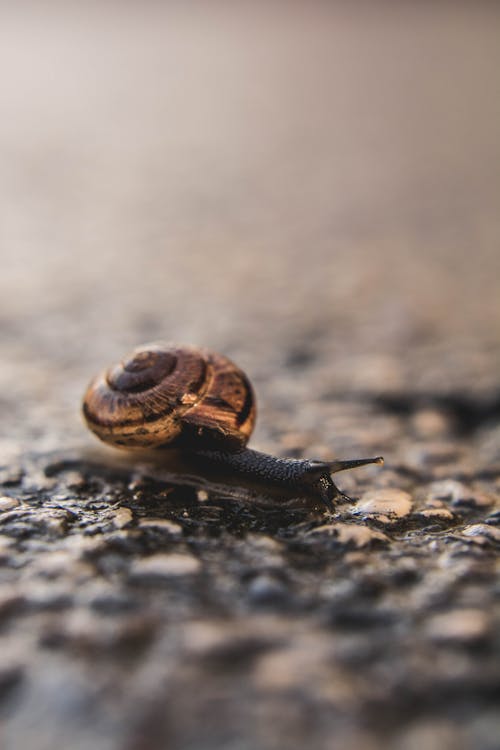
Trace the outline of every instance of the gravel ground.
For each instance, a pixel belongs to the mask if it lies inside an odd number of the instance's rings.
[[[494,750],[499,744],[498,548],[500,540],[500,223],[499,9],[494,3],[397,4],[379,1],[368,4],[209,4],[27,3],[0,7],[0,255],[0,409],[0,747],[9,750],[335,750]],[[81,396],[92,374],[136,345],[156,338],[211,347],[233,358],[249,373],[258,395],[259,416],[252,446],[278,455],[345,458],[383,454],[387,464],[339,475],[339,486],[353,498],[330,514],[305,503],[290,508],[263,487],[257,492],[228,477],[201,476],[175,456],[160,462],[106,450],[86,431],[79,414]]]

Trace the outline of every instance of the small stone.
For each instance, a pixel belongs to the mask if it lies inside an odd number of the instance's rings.
[[[427,501],[442,500],[442,501],[455,502],[459,499],[470,496],[470,491],[466,488],[464,484],[456,480],[449,479],[432,483],[429,488],[427,496]]]
[[[414,560],[399,559],[391,566],[387,572],[387,577],[391,584],[396,587],[403,588],[411,586],[415,584],[420,580],[421,572],[418,566]]]
[[[19,500],[12,498],[8,496],[0,496],[0,513],[7,511],[19,506],[20,504]]]
[[[15,465],[5,466],[0,469],[0,484],[6,486],[14,486],[20,484],[22,480],[24,472],[20,466],[13,464]]]
[[[500,528],[482,523],[478,523],[465,527],[462,531],[463,536],[471,538],[472,541],[478,544],[483,544],[489,542],[495,542],[500,543]]]
[[[438,508],[431,508],[425,509],[419,512],[419,516],[430,519],[435,519],[441,521],[453,520],[454,517],[452,512],[449,509],[442,507]]]
[[[13,545],[13,539],[9,536],[0,533],[0,560],[4,560],[8,558],[11,549]]]
[[[218,669],[226,667],[233,669],[235,664],[250,664],[263,653],[273,648],[281,640],[281,630],[267,623],[267,627],[260,629],[256,623],[256,629],[240,624],[237,630],[221,621],[215,622],[205,621],[203,622],[187,623],[183,629],[184,645],[184,650],[187,656],[194,657],[197,663],[202,661],[211,668],[215,667]]]
[[[76,648],[82,651],[96,648],[107,635],[102,622],[98,621],[93,612],[86,609],[74,608],[65,613],[59,613],[57,618],[46,620],[40,634],[40,644],[46,647],[58,648],[64,645]]]
[[[16,590],[14,586],[7,585],[0,587],[0,621],[5,617],[20,609],[20,608],[24,601],[24,597]]]
[[[486,516],[486,520],[488,524],[489,525],[500,526],[500,510],[496,510]]]
[[[59,575],[63,575],[69,571],[73,566],[74,562],[72,551],[68,550],[52,550],[45,553],[39,554],[38,559],[41,575],[49,577],[55,577]]]
[[[103,620],[100,612],[75,607],[73,610],[60,616],[56,619],[48,619],[42,627],[40,638],[40,645],[54,649],[64,648],[83,655],[98,654],[103,653],[109,657],[110,653],[122,650],[129,651],[135,651],[149,644],[157,625],[156,618],[142,614],[137,616],[131,613],[121,619],[109,620]]]
[[[56,476],[47,476],[42,470],[35,470],[34,472],[23,476],[23,489],[28,492],[34,492],[36,493],[44,490],[46,491],[54,489],[58,481]]]
[[[64,479],[64,484],[70,489],[78,489],[86,485],[86,479],[79,471],[73,470],[65,473]]]
[[[479,748],[482,750],[497,750],[498,746],[498,739],[500,736],[500,713],[496,707],[492,704],[490,708],[482,711],[475,717],[471,717],[467,723],[467,731],[468,747]],[[452,750],[457,750],[457,745],[455,744]]]
[[[186,623],[183,629],[183,636],[185,644],[185,648],[188,653],[198,657],[205,655],[223,648],[230,637],[223,626],[219,623],[213,623],[209,621],[201,621],[199,622]]]
[[[476,643],[480,641],[484,641],[490,634],[491,630],[491,623],[489,618],[483,611],[475,609],[461,609],[433,616],[427,624],[426,630],[431,639],[437,642],[464,643],[464,645]]]
[[[349,565],[355,567],[363,567],[367,564],[369,560],[369,556],[367,552],[355,551],[350,551],[345,554],[343,558],[344,562]]]
[[[296,689],[303,689],[307,684],[321,685],[324,667],[324,643],[316,632],[315,644],[306,638],[304,644],[298,639],[262,655],[255,667],[252,678],[258,688],[267,692]],[[344,686],[339,686],[341,690]]]
[[[287,596],[287,589],[283,582],[274,576],[267,574],[262,574],[255,577],[251,582],[248,589],[248,598],[253,604],[264,605],[271,605],[283,603]]]
[[[473,490],[457,480],[448,479],[431,484],[429,490],[427,497],[427,502],[431,502],[435,500],[441,500],[450,503],[454,506],[489,507],[494,501],[494,496],[481,490]]]
[[[425,507],[428,508],[437,508],[441,509],[446,507],[445,503],[440,499],[431,497],[432,496],[424,496],[425,498]]]
[[[193,556],[186,553],[159,553],[137,561],[132,565],[130,573],[132,578],[137,579],[169,579],[192,575],[198,573],[201,568],[201,564],[199,560]]]
[[[414,445],[405,453],[405,463],[409,466],[418,470],[427,470],[432,467],[435,474],[440,467],[449,469],[450,464],[456,464],[463,459],[462,455],[463,451],[458,446],[447,441],[440,442],[436,441],[432,442],[428,441],[421,445]]]
[[[367,491],[362,497],[361,500],[356,503],[352,511],[354,514],[361,515],[373,518],[383,523],[388,524],[395,523],[410,513],[412,508],[412,499],[410,494],[404,491],[393,488],[388,488],[384,489]]]
[[[326,622],[332,627],[348,631],[373,629],[389,627],[395,620],[397,616],[392,610],[382,609],[362,603],[348,601],[344,603],[334,602],[327,607]]]
[[[66,503],[73,504],[73,505],[78,501],[74,494],[65,491],[57,493],[52,493],[51,498],[52,502],[58,505]]]
[[[123,528],[133,521],[133,515],[131,509],[126,507],[122,507],[115,512],[113,516],[113,524],[115,527],[120,529]]]
[[[43,520],[36,519],[37,525],[42,526],[45,532],[54,537],[60,537],[64,535],[67,527],[68,514],[59,513],[59,514],[51,516]]]
[[[88,602],[89,605],[94,611],[104,615],[118,615],[138,608],[139,604],[128,592],[114,590],[112,587],[104,587],[99,591],[91,592]]]
[[[412,420],[412,426],[414,430],[419,437],[429,439],[441,437],[449,432],[450,426],[450,421],[447,416],[441,411],[430,408],[417,411]]]
[[[470,500],[470,504],[474,507],[479,508],[486,508],[495,503],[496,497],[493,493],[488,492],[480,490],[475,490]]]
[[[281,445],[287,455],[301,455],[305,447],[309,446],[311,440],[311,436],[305,432],[296,431],[292,431],[282,435],[280,441]]]
[[[12,522],[24,520],[28,518],[33,515],[32,511],[23,507],[18,509],[6,510],[0,515],[0,524],[7,526]]]
[[[30,611],[57,611],[69,609],[73,601],[74,591],[76,580],[70,584],[66,581],[38,580],[31,580],[23,583],[22,592],[26,604]]]
[[[308,532],[308,535],[325,534],[336,538],[340,544],[349,545],[356,548],[361,548],[366,547],[375,542],[389,543],[390,539],[383,533],[365,526],[339,522],[340,523],[327,524],[317,527]]]
[[[405,727],[400,736],[392,747],[396,750],[429,750],[464,750],[465,746],[459,727],[453,725],[448,721],[440,719],[434,720],[426,719],[421,719],[413,725]]]
[[[166,532],[172,536],[178,537],[182,535],[183,529],[181,525],[171,520],[151,517],[141,518],[139,522],[139,527],[147,529],[157,529]]]
[[[253,548],[259,551],[273,553],[277,553],[281,552],[283,548],[283,544],[279,541],[267,535],[249,533],[246,537],[246,542]]]

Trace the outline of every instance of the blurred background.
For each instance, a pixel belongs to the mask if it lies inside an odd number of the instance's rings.
[[[256,381],[264,406],[278,393],[277,378],[291,386],[296,366],[314,362],[320,378],[297,393],[299,402],[307,399],[310,386],[340,393],[351,390],[495,393],[498,386],[500,311],[499,190],[500,186],[499,5],[489,2],[378,2],[200,3],[124,2],[2,3],[0,29],[0,295],[1,339],[0,392],[8,429],[2,444],[5,456],[36,444],[41,449],[87,440],[75,415],[82,389],[95,370],[138,343],[159,338],[214,347],[237,359]]]

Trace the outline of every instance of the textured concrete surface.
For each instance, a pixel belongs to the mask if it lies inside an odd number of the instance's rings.
[[[359,750],[494,750],[499,739],[498,566],[500,479],[500,269],[498,201],[500,195],[499,12],[494,3],[362,4],[259,5],[130,3],[5,5],[0,7],[0,317],[1,323],[0,408],[0,747],[33,750],[254,750],[355,748]],[[93,373],[138,344],[159,338],[213,347],[234,358],[253,378],[260,416],[252,446],[278,454],[322,458],[384,454],[387,465],[339,475],[339,485],[355,499],[331,515],[269,503],[227,478],[196,477],[189,466],[116,455],[86,434],[79,415],[80,396]]]

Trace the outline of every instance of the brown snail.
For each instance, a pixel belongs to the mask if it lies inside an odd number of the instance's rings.
[[[346,498],[331,480],[332,473],[373,463],[383,463],[382,457],[328,462],[303,459],[280,458],[255,451],[246,447],[255,422],[256,412],[254,392],[246,375],[228,358],[208,350],[185,346],[151,344],[136,349],[120,363],[112,366],[92,380],[84,396],[83,413],[88,427],[103,441],[119,448],[176,448],[193,454],[248,478],[285,487],[298,495],[316,495],[331,510],[334,498]]]

